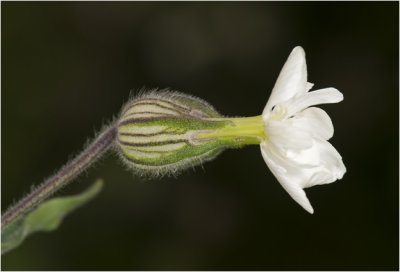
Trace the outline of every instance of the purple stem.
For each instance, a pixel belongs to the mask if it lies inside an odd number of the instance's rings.
[[[116,136],[116,127],[113,123],[112,125],[99,134],[90,145],[85,148],[80,154],[60,169],[57,173],[50,177],[37,187],[30,192],[30,193],[8,209],[1,217],[1,224],[3,228],[26,213],[47,198],[64,186],[66,185],[79,175],[82,171],[89,167],[97,160],[108,150],[113,146]]]

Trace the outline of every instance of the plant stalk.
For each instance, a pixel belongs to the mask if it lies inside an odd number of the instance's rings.
[[[221,119],[215,118],[210,120],[217,120],[229,121],[229,124],[222,128],[209,131],[202,132],[196,135],[196,139],[201,140],[228,138],[241,139],[243,144],[259,144],[266,137],[265,133],[264,124],[262,116],[256,116],[252,117],[226,118]]]
[[[108,150],[112,147],[115,142],[116,134],[116,125],[112,124],[95,138],[92,143],[85,148],[79,155],[65,165],[55,174],[47,179],[36,188],[31,191],[30,193],[8,209],[1,217],[1,228],[3,229],[8,225],[19,218],[44,200],[76,178],[80,173],[92,165],[97,160]]]

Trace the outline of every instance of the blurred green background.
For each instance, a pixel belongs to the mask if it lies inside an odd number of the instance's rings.
[[[2,93],[1,98],[1,143],[2,149],[1,198],[2,210],[28,192],[32,184],[38,184],[79,151],[87,140],[118,112],[131,93],[143,88],[169,88],[198,96],[208,101],[225,115],[238,116],[260,115],[279,72],[293,47],[300,44],[306,50],[310,83],[315,83],[315,88],[337,87],[345,96],[343,103],[322,106],[332,118],[336,132],[331,141],[341,154],[348,171],[342,180],[332,184],[307,189],[307,194],[316,212],[311,216],[290,198],[267,168],[257,146],[226,151],[215,160],[173,178],[146,181],[134,176],[111,154],[57,195],[68,195],[82,191],[98,177],[105,179],[105,189],[95,200],[69,216],[58,231],[33,235],[21,247],[1,257],[1,270],[399,270],[399,69],[399,2],[393,2],[128,2],[1,2]]]

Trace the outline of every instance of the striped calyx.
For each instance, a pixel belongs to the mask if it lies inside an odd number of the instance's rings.
[[[198,98],[175,92],[162,91],[158,92],[153,91],[140,96],[132,100],[123,108],[118,124],[117,144],[122,158],[129,166],[139,174],[154,175],[172,174],[181,169],[197,165],[212,159],[224,149],[230,147],[235,148],[251,142],[245,141],[236,135],[230,137],[235,118],[231,119],[224,118],[208,103]]]

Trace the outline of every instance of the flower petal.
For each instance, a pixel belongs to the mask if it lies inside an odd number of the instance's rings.
[[[343,94],[335,88],[327,88],[323,89],[317,90],[310,92],[306,93],[306,94],[294,97],[287,101],[281,104],[281,106],[287,109],[287,117],[290,117],[299,112],[311,106],[321,104],[335,103],[339,102],[343,100]]]
[[[266,119],[265,124],[265,133],[269,141],[274,145],[284,150],[288,150],[293,149],[297,150],[302,149],[307,149],[312,147],[314,143],[313,138],[323,140],[327,140],[333,136],[334,129],[330,118],[326,112],[319,108],[311,107],[297,114],[292,118],[281,120]]]
[[[342,178],[346,171],[346,168],[339,153],[329,142],[325,141],[316,141],[316,145],[314,147],[310,152],[318,153],[319,157],[319,161],[320,165],[318,169],[315,169],[307,183],[303,184],[304,188],[311,187],[315,185],[319,185],[331,183]]]
[[[264,109],[263,114],[269,114],[273,106],[290,99],[296,95],[301,94],[307,92],[312,85],[307,84],[307,70],[306,66],[305,53],[302,47],[296,46],[292,51],[282,69],[275,84],[269,99]]]
[[[289,149],[284,152],[269,142],[263,142],[261,145],[261,150],[263,157],[269,168],[287,192],[291,195],[293,199],[305,209],[311,213],[313,209],[302,189],[317,185],[330,183],[342,178],[346,170],[340,155],[332,145],[328,141],[314,140],[314,144],[311,148],[300,150]]]
[[[285,167],[280,166],[280,164],[276,162],[275,157],[269,148],[265,147],[262,143],[261,148],[261,152],[264,159],[271,172],[272,172],[282,186],[297,203],[310,213],[313,214],[314,211],[303,189],[299,185],[299,184],[293,181],[286,171]]]
[[[291,118],[286,121],[292,122],[292,126],[300,130],[308,131],[311,136],[319,139],[326,140],[330,139],[334,133],[334,128],[331,120],[328,114],[324,110],[315,107],[311,107],[304,110],[297,114],[292,118]]]
[[[298,129],[298,127],[294,126],[292,120],[275,121],[271,120],[265,124],[265,134],[267,135],[268,141],[272,143],[274,146],[278,147],[283,150],[294,149],[304,149],[311,148],[313,144],[312,138],[310,134],[307,130],[302,129]]]
[[[346,170],[341,157],[337,151],[329,142],[316,140],[312,148],[298,151],[299,150],[291,150],[281,155],[286,157],[285,159],[290,161],[292,166],[296,164],[298,169],[304,168],[301,172],[304,177],[300,184],[301,188],[306,188],[318,185],[330,183],[342,178]],[[299,172],[300,170],[293,169],[296,171],[294,172]]]

